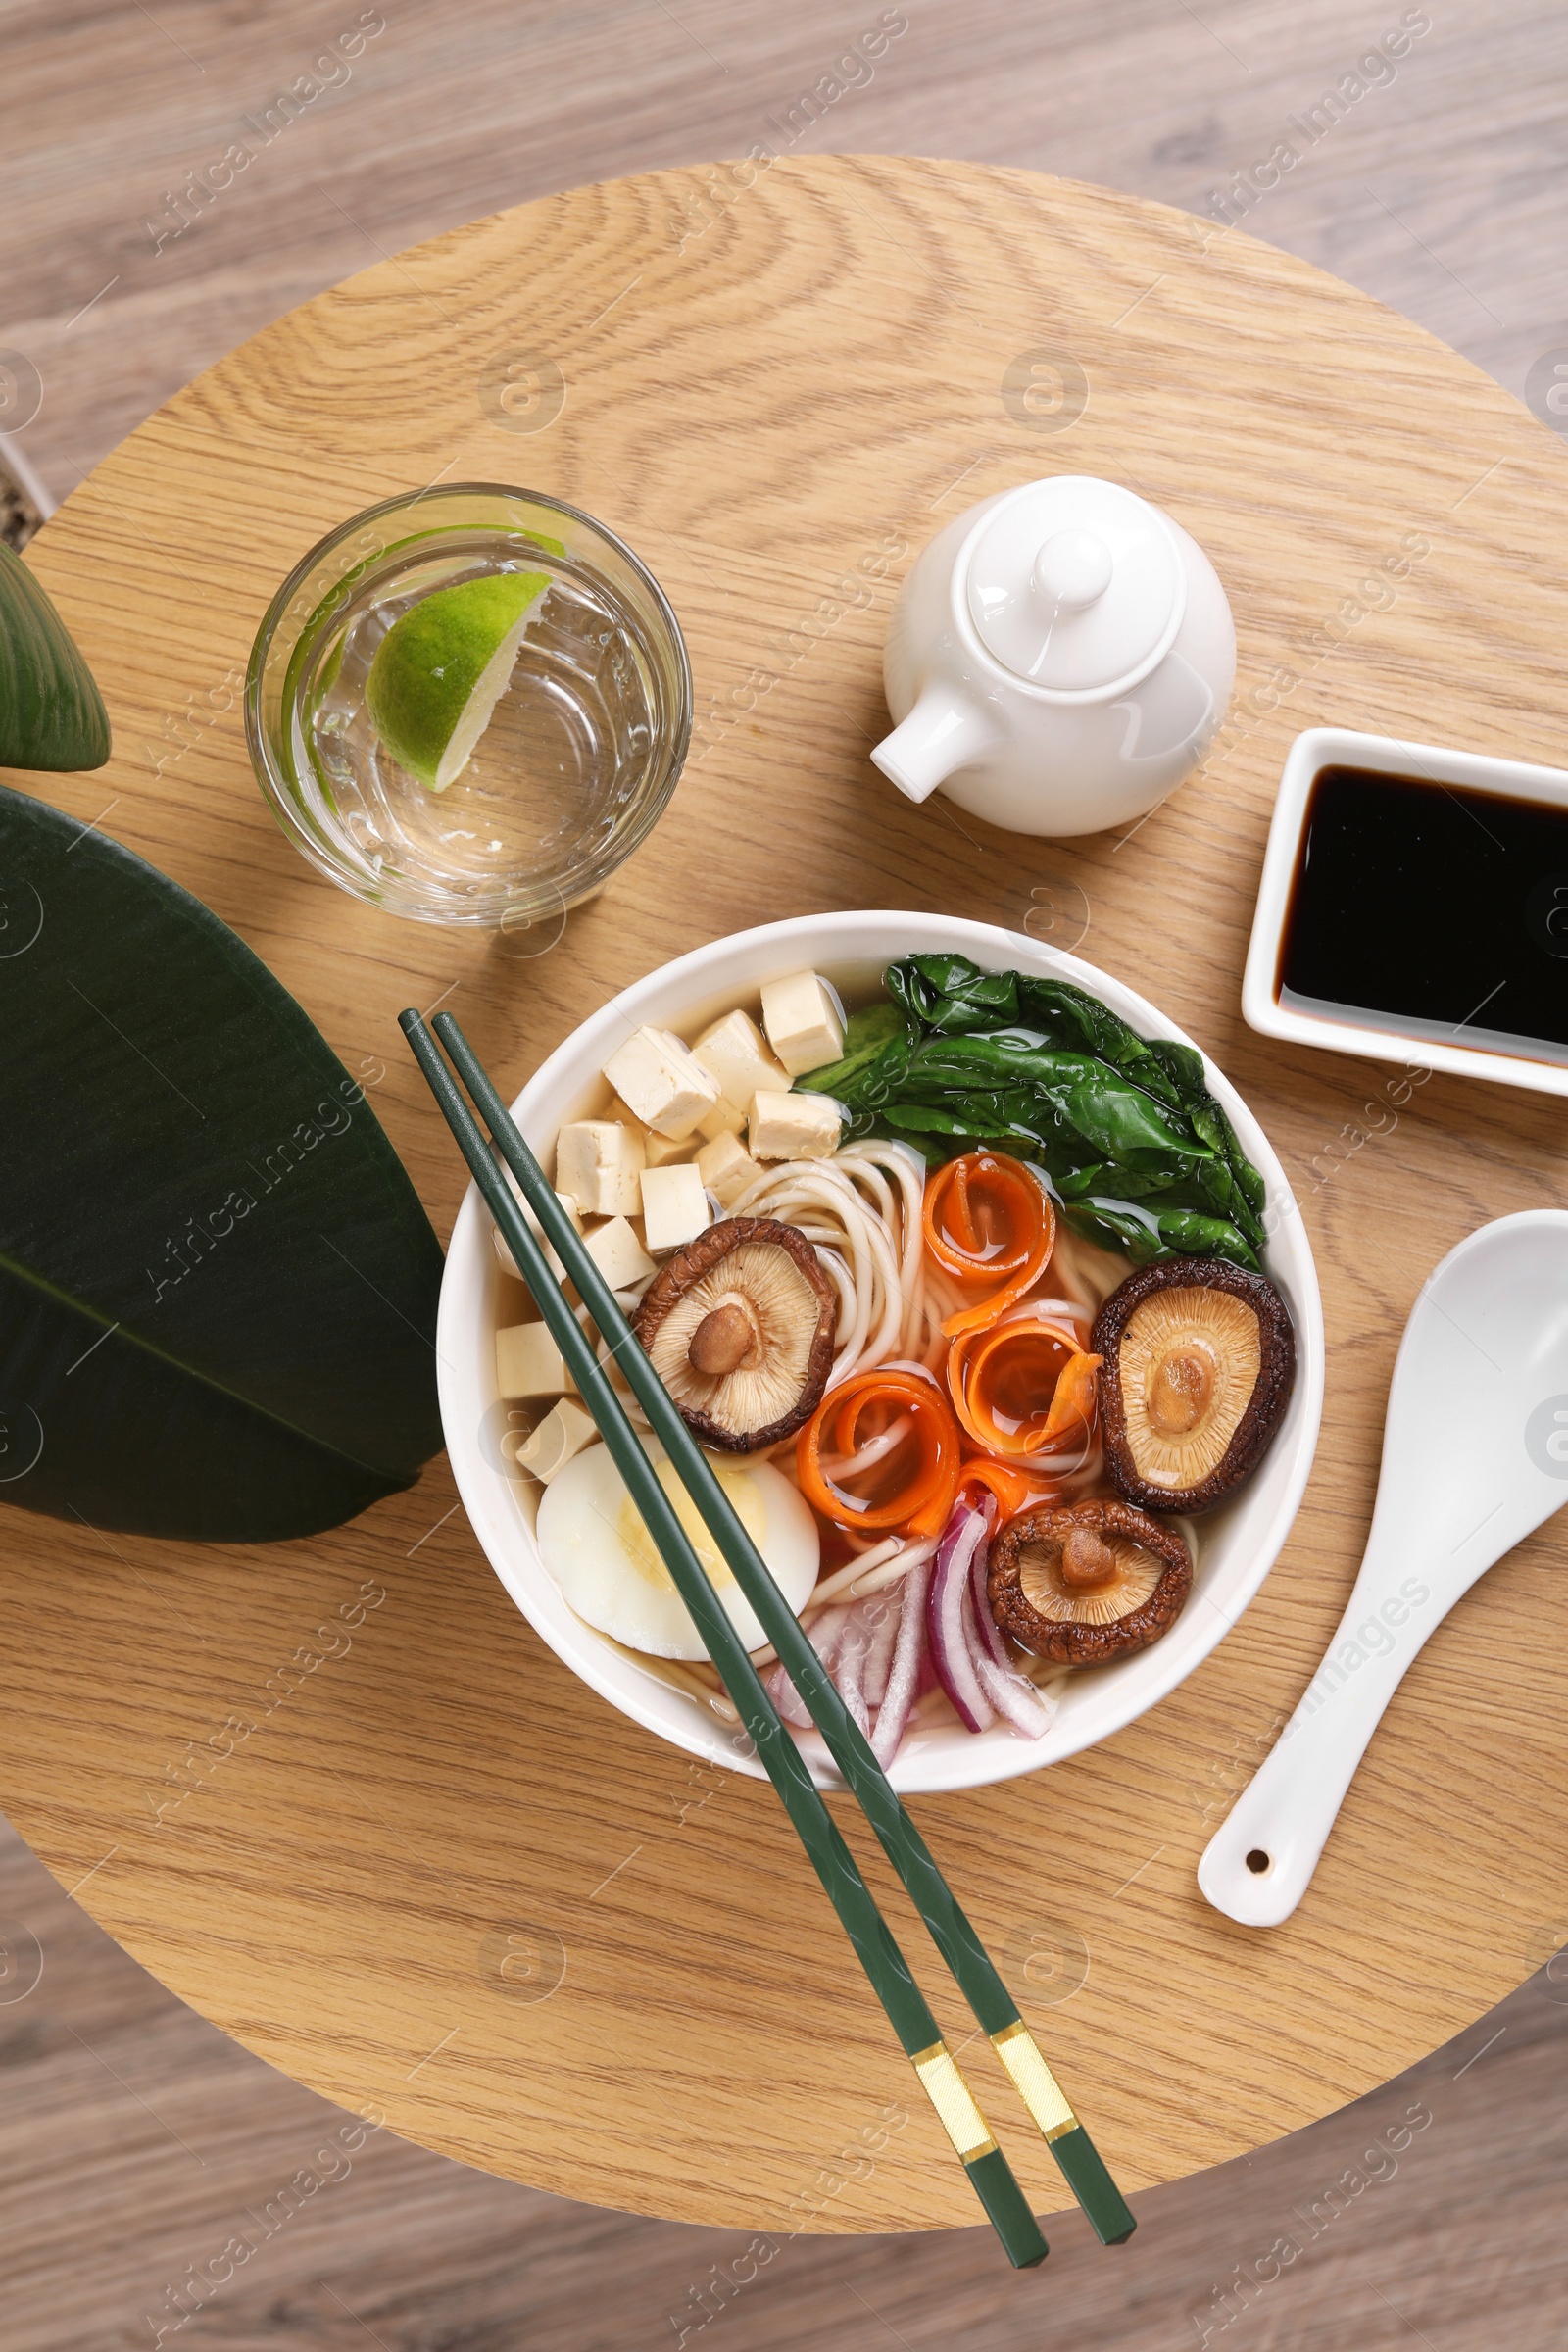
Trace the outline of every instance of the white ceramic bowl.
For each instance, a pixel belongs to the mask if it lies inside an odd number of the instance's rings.
[[[1073,1754],[1122,1729],[1168,1693],[1207,1656],[1256,1592],[1282,1547],[1305,1488],[1318,1434],[1325,1370],[1320,1295],[1306,1235],[1282,1169],[1261,1129],[1228,1081],[1209,1063],[1207,1080],[1267,1185],[1268,1272],[1290,1303],[1299,1355],[1296,1388],[1284,1422],[1259,1470],[1230,1505],[1199,1522],[1200,1553],[1193,1595],[1170,1633],[1146,1652],[1071,1676],[1050,1734],[1032,1743],[1000,1727],[972,1736],[956,1725],[907,1737],[890,1776],[901,1791],[951,1790],[1008,1779]],[[558,1127],[590,1107],[608,1055],[640,1023],[687,1029],[754,996],[761,981],[803,968],[820,969],[851,996],[870,994],[887,963],[910,953],[956,950],[987,969],[1024,968],[1072,980],[1093,992],[1143,1034],[1192,1043],[1151,1004],[1093,965],[999,928],[926,913],[848,912],[792,919],[721,939],[666,965],[605,1004],[545,1061],[512,1107],[520,1129],[548,1167]],[[508,1469],[497,1441],[507,1411],[497,1390],[493,1342],[504,1283],[483,1200],[471,1186],[452,1233],[437,1328],[444,1431],[460,1494],[484,1550],[512,1598],[557,1654],[604,1698],[681,1748],[761,1778],[761,1765],[738,1749],[713,1710],[620,1650],[575,1615],[540,1558],[532,1532],[538,1489]],[[815,1732],[802,1742],[820,1786],[841,1785]]]

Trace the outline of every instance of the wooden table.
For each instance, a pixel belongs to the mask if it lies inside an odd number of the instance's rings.
[[[1308,1678],[1351,1581],[1373,1494],[1384,1392],[1403,1318],[1435,1259],[1483,1219],[1559,1199],[1562,1120],[1548,1101],[1265,1044],[1240,1023],[1239,977],[1275,778],[1296,731],[1330,721],[1558,762],[1568,736],[1559,582],[1568,463],[1555,441],[1479,371],[1380,305],[1284,254],[1162,208],[1012,171],[824,156],[664,173],[576,191],[455,231],[327,292],[236,351],[139,429],[71,500],[30,551],[104,686],[118,741],[112,768],[37,788],[165,867],[234,925],[300,998],[370,1096],[443,1232],[460,1199],[460,1164],[394,1029],[399,1007],[444,998],[511,1087],[604,996],[698,941],[762,918],[854,905],[945,908],[1072,944],[1168,1007],[1244,1089],[1294,1175],[1319,1262],[1330,1339],[1328,1401],[1314,1478],[1293,1539],[1257,1602],[1182,1690],[1122,1736],[1042,1777],[915,1808],[1122,2182],[1132,2190],[1253,2148],[1385,2081],[1523,1980],[1567,1913],[1568,1647],[1552,1622],[1568,1543],[1550,1524],[1468,1596],[1405,1678],[1299,1913],[1272,1934],[1238,1930],[1198,1896],[1196,1858]],[[277,2066],[436,2149],[564,2193],[634,2210],[789,2232],[970,2225],[972,2203],[765,1786],[706,1774],[607,1709],[543,1649],[487,1569],[438,1463],[415,1490],[327,1538],[256,1551],[159,1545],[15,1515],[4,1522],[0,1803],[94,1916],[186,2000]],[[383,918],[318,881],[275,831],[249,772],[238,697],[251,637],[276,581],[322,531],[393,490],[465,476],[541,487],[603,516],[659,570],[689,634],[701,717],[691,764],[658,835],[549,953]],[[1123,478],[1169,508],[1212,555],[1235,607],[1242,655],[1234,715],[1202,773],[1126,837],[1047,845],[898,801],[864,756],[884,725],[878,656],[898,576],[939,523],[981,495],[1057,469]],[[1060,2180],[988,2057],[976,2051],[975,2081],[1041,2210],[1062,2203]],[[866,1837],[851,1831],[956,2045],[969,2027]],[[381,1594],[345,1656],[306,1669],[314,1628],[367,1581]]]

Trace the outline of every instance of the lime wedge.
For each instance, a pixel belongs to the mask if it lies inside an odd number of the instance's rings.
[[[502,571],[478,576],[427,594],[395,621],[375,653],[367,681],[367,706],[375,731],[391,756],[431,791],[442,792],[462,773],[508,685],[524,632],[550,582],[549,573]]]

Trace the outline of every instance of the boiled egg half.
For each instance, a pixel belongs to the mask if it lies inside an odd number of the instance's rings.
[[[575,1612],[592,1626],[633,1650],[680,1660],[702,1660],[710,1655],[605,1445],[594,1444],[568,1463],[546,1488],[539,1504],[535,1538],[543,1560]],[[791,1608],[798,1613],[817,1581],[820,1541],[811,1511],[791,1482],[770,1463],[709,1453],[706,1458]],[[747,1650],[764,1647],[766,1637],[662,1446],[643,1441],[691,1543]]]

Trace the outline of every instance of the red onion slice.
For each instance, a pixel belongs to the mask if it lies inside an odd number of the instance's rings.
[[[988,1656],[981,1656],[975,1661],[978,1680],[999,1715],[1026,1739],[1041,1740],[1053,1726],[1057,1702],[1046,1699],[1027,1679],[1010,1667],[1000,1666]]]
[[[987,1703],[986,1726],[994,1719],[987,1685],[979,1670],[983,1664],[991,1663],[977,1625],[971,1577],[965,1574],[961,1598],[961,1627],[968,1660]]]
[[[840,1606],[823,1611],[812,1624],[805,1629],[823,1665],[832,1672],[851,1611]],[[767,1679],[767,1688],[779,1714],[788,1723],[800,1729],[812,1729],[813,1719],[781,1661]]]
[[[945,1692],[967,1731],[980,1733],[994,1721],[994,1710],[981,1684],[974,1662],[979,1641],[974,1626],[970,1572],[974,1552],[986,1534],[983,1514],[960,1502],[950,1516],[938,1553],[927,1608],[927,1624],[932,1660]]]
[[[881,1704],[886,1694],[901,1615],[897,1592],[878,1592],[867,1596],[860,1604],[870,1635],[863,1680],[864,1696],[869,1707]]]
[[[812,1728],[812,1719],[782,1663],[777,1663],[766,1677],[765,1688],[781,1719],[798,1729],[807,1730]]]
[[[840,1605],[823,1611],[808,1630],[809,1638],[823,1665],[831,1672],[848,1627],[851,1611],[849,1607]]]
[[[869,1629],[853,1617],[846,1625],[838,1649],[832,1675],[840,1695],[862,1735],[870,1739],[870,1719],[863,1691],[863,1673],[870,1641]]]
[[[980,1654],[988,1656],[994,1664],[1004,1670],[1011,1670],[1011,1662],[1001,1634],[992,1616],[987,1590],[990,1526],[988,1524],[975,1547],[970,1566],[973,1617],[978,1634]]]
[[[879,1707],[871,1741],[874,1755],[884,1768],[891,1764],[902,1741],[928,1658],[927,1630],[927,1599],[933,1572],[929,1561],[911,1568],[900,1588],[902,1605],[885,1692]]]

